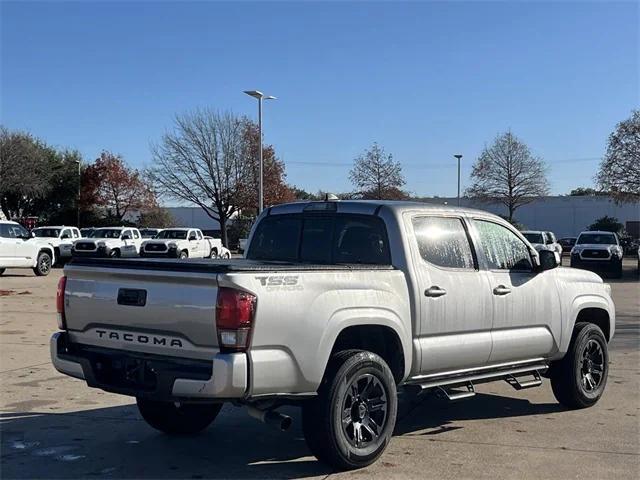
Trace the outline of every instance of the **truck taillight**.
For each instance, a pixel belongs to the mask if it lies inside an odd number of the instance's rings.
[[[57,321],[58,327],[62,330],[66,330],[65,305],[65,293],[67,277],[63,275],[59,280],[57,288],[56,301],[57,317]]]
[[[232,351],[245,351],[249,343],[251,330],[253,325],[256,303],[256,297],[249,293],[242,291],[224,287],[219,287],[217,296],[216,313],[216,323],[219,345],[221,350]]]

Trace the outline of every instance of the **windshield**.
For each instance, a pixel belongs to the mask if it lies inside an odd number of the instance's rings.
[[[35,237],[39,237],[56,238],[60,235],[61,229],[47,228],[37,228],[32,231],[32,232]]]
[[[536,244],[544,244],[544,241],[541,233],[523,233],[524,237],[531,243]]]
[[[80,232],[81,236],[85,237],[89,237],[94,231],[94,229],[81,229]]]
[[[155,238],[162,239],[181,239],[183,240],[187,238],[187,233],[189,233],[185,230],[164,230],[158,234]]]
[[[617,244],[616,239],[614,235],[610,233],[584,233],[579,236],[576,244],[601,244],[606,245]]]
[[[95,230],[91,235],[92,238],[111,238],[116,239],[120,238],[120,237],[122,230],[118,229],[106,229],[102,230]]]

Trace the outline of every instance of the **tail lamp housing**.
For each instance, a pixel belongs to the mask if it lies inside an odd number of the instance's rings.
[[[257,300],[255,296],[247,292],[227,287],[219,287],[217,296],[216,309],[216,326],[219,344],[221,351],[232,352],[242,352],[246,351],[249,345],[254,319]]]
[[[65,305],[65,295],[67,276],[63,276],[59,279],[57,288],[56,299],[57,320],[58,328],[62,330],[66,330]]]

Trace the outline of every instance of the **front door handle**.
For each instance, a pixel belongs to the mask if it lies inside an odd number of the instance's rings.
[[[425,296],[430,297],[439,297],[445,295],[446,295],[446,290],[443,289],[437,286],[433,286],[425,290]]]
[[[503,285],[498,285],[500,286],[495,287],[493,291],[494,294],[497,295],[506,295],[510,293],[511,293],[511,289]]]

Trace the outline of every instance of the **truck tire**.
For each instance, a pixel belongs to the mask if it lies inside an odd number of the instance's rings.
[[[33,269],[34,273],[38,276],[46,276],[50,273],[52,265],[52,259],[50,254],[45,251],[41,251],[38,255],[36,265]]]
[[[577,409],[589,407],[595,404],[603,394],[608,375],[608,344],[601,330],[596,324],[581,322],[576,324],[568,351],[562,360],[556,362],[551,366],[550,375],[552,390],[558,402],[570,409]]]
[[[178,258],[181,259],[187,259],[189,256],[187,251],[185,250],[183,250],[179,253]]]
[[[214,249],[211,249],[209,256],[210,259],[215,259],[219,256],[217,254],[217,250],[216,248],[212,248]]]
[[[0,268],[0,276],[5,272],[6,268]]]
[[[112,258],[118,258],[122,255],[121,254],[119,249],[114,249],[109,252],[108,256]]]
[[[206,428],[214,421],[221,409],[223,404],[219,403],[212,404],[198,403],[189,404],[170,402],[158,401],[137,397],[137,405],[140,413],[144,420],[152,427],[158,430],[171,435],[186,435],[198,433]]]
[[[330,360],[317,397],[302,405],[302,427],[307,444],[312,453],[321,461],[339,470],[346,470],[365,467],[376,461],[386,448],[390,440],[395,426],[397,413],[397,389],[391,370],[382,358],[371,352],[359,350],[346,350],[334,354]]]

